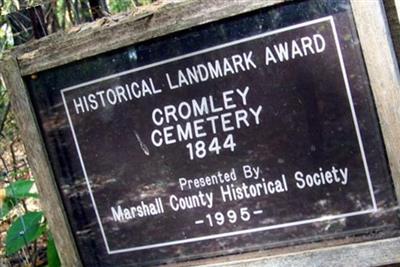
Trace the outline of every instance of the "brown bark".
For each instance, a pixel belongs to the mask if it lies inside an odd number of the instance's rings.
[[[48,28],[48,32],[50,33],[54,33],[58,31],[60,27],[57,17],[57,0],[51,0],[48,6],[47,7],[47,11],[45,16],[45,20]]]

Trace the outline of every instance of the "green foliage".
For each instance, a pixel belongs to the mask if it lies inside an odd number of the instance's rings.
[[[146,5],[150,4],[155,1],[153,0],[120,0],[116,1],[110,1],[109,6],[110,4],[110,9],[111,13],[117,13],[127,11],[132,9],[133,7],[138,6]]]
[[[14,199],[18,199],[18,200],[30,197],[37,198],[39,194],[31,192],[34,184],[34,180],[19,180],[17,181],[9,184],[6,188],[6,197],[9,197]]]
[[[141,4],[139,5],[146,5],[150,4],[155,0],[139,0],[137,1]]]
[[[9,48],[13,45],[12,35],[11,37],[10,27],[7,25],[6,21],[6,17],[5,15],[11,12],[13,12],[17,10],[17,8],[14,3],[14,1],[6,0],[2,0],[4,1],[4,5],[0,9],[0,60],[2,57],[2,52]],[[0,89],[0,93],[2,91],[1,87]]]
[[[0,22],[0,60],[2,56],[2,52],[11,47],[12,43],[12,39],[10,36],[9,27],[5,24],[1,24]],[[3,91],[4,89],[5,88],[0,88],[0,91]]]
[[[43,234],[45,227],[42,223],[43,219],[43,212],[27,212],[13,221],[8,231],[7,232],[5,245],[6,251],[6,255],[8,256],[15,253],[36,239]],[[2,219],[6,218],[10,211],[14,209],[19,203],[27,198],[38,198],[37,192],[33,192],[34,182],[33,180],[17,180],[14,182],[9,183],[5,190],[5,198],[0,210],[0,218]],[[23,172],[16,173],[13,175],[23,174]]]
[[[48,267],[57,267],[61,266],[61,264],[55,245],[54,240],[51,234],[49,234],[49,236],[47,250]]]
[[[17,4],[19,3],[17,1],[3,0],[4,3],[2,8],[0,8],[0,15],[4,15],[8,13],[16,11],[18,8]]]
[[[43,212],[28,212],[14,221],[7,232],[6,243],[6,255],[8,256],[18,251],[30,243],[35,240],[41,235],[42,235],[45,229],[42,224],[43,218]]]
[[[111,13],[116,13],[126,11],[132,8],[133,5],[134,7],[134,4],[132,0],[122,0],[118,1],[111,1],[110,4],[110,9]]]
[[[10,183],[5,189],[6,194],[6,198],[4,199],[3,203],[0,207],[0,220],[4,220],[11,210],[13,210],[21,200],[28,198],[38,198],[38,194],[35,192],[33,192],[34,180],[17,180],[17,181]]]
[[[3,203],[0,207],[0,220],[4,220],[5,218],[14,207],[16,202],[17,201],[11,198],[6,198]]]
[[[0,114],[0,118],[2,118],[4,117],[4,113],[7,106],[9,102],[8,95],[6,93],[6,89],[0,82]],[[0,39],[1,41],[1,37]]]

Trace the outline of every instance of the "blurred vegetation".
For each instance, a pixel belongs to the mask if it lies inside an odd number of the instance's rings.
[[[35,179],[28,164],[26,154],[18,133],[18,129],[12,114],[7,90],[0,80],[0,266],[61,266],[55,245],[44,216],[40,208],[39,198],[35,184]],[[34,6],[40,5],[43,11],[45,27],[49,34],[84,23],[92,21],[100,17],[121,12],[134,10],[138,6],[150,4],[153,0],[51,0],[47,1],[31,0],[0,0],[0,61],[3,55],[4,51],[14,46],[14,39],[19,38],[18,34],[13,33],[7,15]],[[28,26],[25,31],[30,31]]]

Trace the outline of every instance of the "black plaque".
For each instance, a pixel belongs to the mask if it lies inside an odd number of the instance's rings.
[[[347,1],[307,1],[275,7],[151,41],[39,74],[37,80],[27,80],[49,152],[80,251],[87,266],[106,266],[148,264],[225,254],[369,232],[396,228],[398,223],[394,212],[377,212],[395,205],[386,159],[350,7]]]

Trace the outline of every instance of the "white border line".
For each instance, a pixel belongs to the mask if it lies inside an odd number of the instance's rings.
[[[368,166],[364,150],[360,132],[357,118],[354,107],[347,74],[345,67],[338,37],[337,35],[336,26],[334,22],[333,17],[330,17],[331,24],[337,48],[338,55],[340,62],[346,89],[351,110],[358,140],[363,162],[366,175],[368,179],[368,184],[370,192],[374,210],[377,210],[377,206],[374,194],[373,193],[373,189]]]
[[[216,46],[154,63],[101,78],[62,89],[61,93],[64,105],[78,154],[95,212],[108,254],[116,254],[125,252],[134,251],[180,244],[231,236],[287,227],[343,218],[376,212],[377,208],[376,202],[373,190],[363,145],[351,94],[348,80],[334,21],[332,16],[328,16],[322,18],[294,25],[257,35]],[[69,91],[124,75],[172,62],[197,55],[257,39],[283,32],[315,24],[329,21],[331,24],[344,81],[358,140],[368,184],[373,206],[373,209],[359,211],[336,215],[324,216],[317,218],[274,225],[243,230],[225,233],[211,235],[180,240],[170,241],[156,244],[146,245],[123,249],[114,250],[110,250],[90,184],[87,174],[74,128],[66,101],[64,93]]]
[[[354,216],[371,213],[375,211],[373,208],[368,210],[348,213],[338,215],[322,216],[318,218],[292,222],[275,225],[268,226],[242,230],[231,232],[211,235],[181,240],[172,241],[155,244],[136,247],[124,249],[113,250],[108,254],[116,254],[125,252],[142,250],[147,249],[181,244],[218,238],[225,237],[233,236],[242,234],[246,234],[263,231],[282,228],[286,227],[295,226],[329,220],[337,219]]]
[[[69,112],[68,107],[67,107],[64,94],[62,92],[62,98],[65,105],[65,107],[69,123],[70,123],[74,141],[76,145],[76,147],[78,151],[78,156],[81,164],[90,195],[95,211],[96,216],[100,225],[101,233],[102,233],[106,248],[108,253],[110,254],[110,251],[108,243],[105,234],[102,223],[101,222],[96,203],[95,202],[94,198],[90,184],[90,182],[88,178],[85,166],[80,150],[75,132]]]

